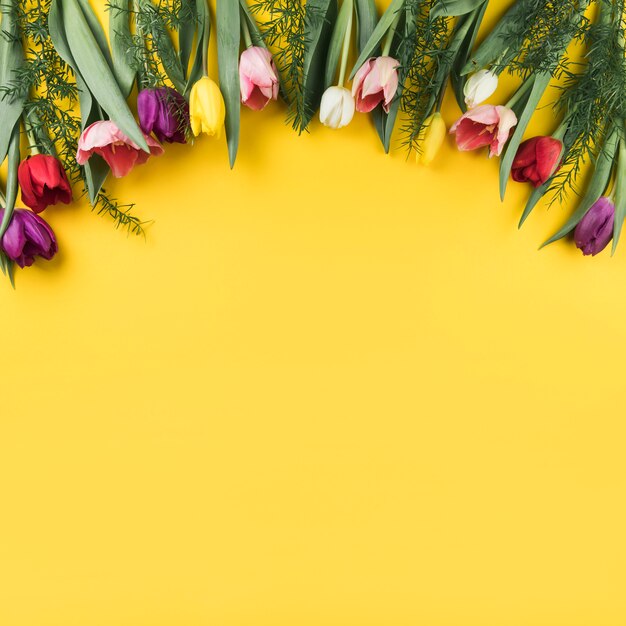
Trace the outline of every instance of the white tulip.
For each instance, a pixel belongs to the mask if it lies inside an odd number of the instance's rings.
[[[498,76],[489,70],[483,69],[471,75],[465,84],[463,92],[465,97],[465,103],[469,109],[473,108],[487,99],[494,93],[498,85]]]
[[[354,116],[355,108],[355,101],[350,91],[344,87],[336,86],[330,86],[324,93],[321,100],[319,117],[322,124],[330,128],[338,129],[348,125]]]

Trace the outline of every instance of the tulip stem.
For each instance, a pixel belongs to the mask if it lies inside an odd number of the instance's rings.
[[[247,19],[245,15],[241,15],[241,25],[243,36],[245,42],[246,48],[250,48],[253,44],[251,37],[250,31],[247,23]]]
[[[344,0],[349,3],[349,15],[343,42],[341,61],[338,83],[339,86],[343,87],[345,79],[351,37],[354,7],[354,0]]]
[[[25,116],[24,116],[23,120],[29,144],[29,149],[32,155],[36,155],[40,153],[36,138],[34,134],[32,126]]]
[[[386,37],[384,45],[382,51],[382,56],[389,56],[389,55],[398,24],[401,16],[401,10],[398,10],[396,15],[391,25]]]

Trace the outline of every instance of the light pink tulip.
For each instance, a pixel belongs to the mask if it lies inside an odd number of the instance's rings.
[[[262,110],[270,100],[276,100],[279,92],[279,83],[278,72],[271,53],[265,48],[257,46],[251,46],[242,52],[239,67],[241,99],[243,104],[254,110]]]
[[[451,127],[450,133],[456,133],[456,141],[458,149],[462,151],[470,151],[486,146],[490,147],[490,157],[500,155],[512,129],[517,123],[516,114],[509,108],[504,106],[482,105],[469,110]]]
[[[80,165],[84,165],[94,153],[102,157],[109,166],[114,177],[120,178],[128,174],[135,165],[140,165],[146,162],[150,156],[160,156],[164,151],[160,144],[150,136],[143,134],[150,150],[150,154],[145,152],[134,142],[118,129],[113,121],[97,121],[86,128],[82,133],[78,141],[77,161]]]
[[[356,101],[356,110],[360,112],[369,112],[382,102],[383,108],[387,114],[398,87],[398,74],[397,69],[400,64],[396,59],[388,56],[369,58],[358,70],[353,80],[352,94]]]

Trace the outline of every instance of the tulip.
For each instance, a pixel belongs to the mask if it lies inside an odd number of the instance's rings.
[[[118,129],[113,121],[96,121],[83,131],[79,139],[77,157],[78,164],[84,165],[94,153],[102,157],[109,166],[114,177],[120,178],[128,174],[135,165],[140,165],[146,162],[150,156],[160,156],[164,151],[160,144],[149,135],[144,135],[150,151],[149,155],[134,142]]]
[[[65,171],[59,160],[53,156],[46,154],[35,154],[22,161],[18,168],[18,179],[21,190],[23,202],[35,212],[40,213],[49,206],[62,202],[68,205],[72,200],[72,190]]]
[[[510,108],[503,106],[481,105],[465,113],[450,129],[450,133],[456,133],[456,141],[458,149],[462,151],[474,150],[486,146],[490,146],[490,156],[499,156],[509,136],[511,130],[517,123],[516,115]]]
[[[256,111],[263,110],[270,100],[277,100],[279,91],[279,81],[278,72],[271,53],[265,47],[251,46],[242,52],[240,59],[239,69],[241,102],[246,106]]]
[[[204,76],[193,85],[190,96],[190,117],[192,132],[196,137],[201,133],[205,133],[220,138],[225,119],[225,105],[223,97],[217,84],[207,76]]]
[[[575,244],[582,251],[584,255],[595,255],[602,251],[612,239],[615,213],[615,208],[613,203],[608,197],[600,197],[591,207],[576,227],[574,234]]]
[[[498,76],[494,73],[485,69],[483,69],[470,76],[464,86],[463,90],[466,106],[470,109],[483,102],[491,96],[497,88],[498,84]]]
[[[352,119],[355,111],[355,102],[353,97],[349,90],[343,87],[337,86],[330,86],[324,93],[321,100],[319,114],[321,123],[329,128],[338,129],[348,125]]]
[[[138,95],[137,101],[138,115],[141,128],[146,135],[153,133],[160,142],[177,143],[186,143],[186,135],[189,124],[189,106],[185,98],[174,89],[167,87],[143,89]]]
[[[37,256],[47,260],[52,259],[58,250],[58,246],[54,233],[48,224],[38,215],[26,209],[15,209],[8,227],[2,239],[1,245],[8,258],[15,262],[22,268],[33,264]],[[0,220],[5,210],[0,208]]]
[[[356,110],[360,112],[371,112],[378,104],[382,103],[384,111],[388,114],[390,106],[398,87],[398,74],[397,69],[400,64],[396,59],[388,56],[382,56],[368,59],[358,70],[353,80],[352,94],[356,101]]]
[[[446,133],[446,126],[444,120],[439,112],[435,112],[425,120],[421,136],[421,151],[417,153],[416,158],[418,164],[427,166],[434,160],[444,141]]]
[[[563,144],[560,140],[547,136],[538,136],[527,140],[521,143],[514,158],[511,171],[513,180],[520,182],[529,182],[538,187],[546,182],[558,168]]]

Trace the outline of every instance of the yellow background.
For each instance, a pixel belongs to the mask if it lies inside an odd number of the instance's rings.
[[[497,163],[480,154],[459,154],[450,138],[433,168],[420,169],[400,151],[385,157],[367,118],[358,115],[346,131],[334,132],[313,123],[311,134],[298,137],[284,124],[281,104],[259,114],[244,110],[240,153],[234,172],[229,171],[225,143],[203,138],[192,147],[175,146],[109,189],[117,198],[136,201],[138,213],[155,220],[146,239],[126,237],[83,205],[50,208],[45,215],[57,232],[62,250],[55,260],[18,273],[16,292],[5,283],[0,291],[2,372],[0,378],[0,625],[13,626],[620,626],[626,625],[626,465],[623,385],[626,332],[626,248],[591,260],[563,241],[538,253],[537,246],[565,217],[566,209],[539,207],[520,233],[515,227],[528,187],[511,184],[505,204],[497,198]],[[550,128],[551,112],[545,108],[530,132]],[[490,24],[506,3],[493,1],[486,21]],[[459,113],[450,99],[443,113],[450,124]]]

